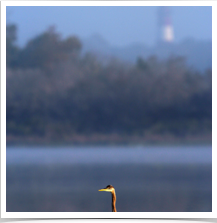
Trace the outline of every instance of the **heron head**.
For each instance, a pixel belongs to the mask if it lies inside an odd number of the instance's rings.
[[[113,192],[114,191],[114,187],[112,185],[108,185],[106,188],[98,190],[100,191]]]

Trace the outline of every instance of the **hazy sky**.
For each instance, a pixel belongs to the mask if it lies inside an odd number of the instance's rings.
[[[42,33],[51,25],[56,25],[56,29],[62,36],[64,38],[71,35],[76,35],[79,37],[85,38],[95,34],[99,34],[112,45],[119,46],[123,46],[128,44],[137,42],[149,45],[155,45],[157,38],[158,28],[157,19],[158,7],[136,6],[123,6],[119,7],[109,6],[80,6],[82,7],[74,6],[7,6],[7,22],[14,23],[18,25],[18,44],[22,46],[30,39]],[[212,6],[174,6],[170,7],[172,22],[174,29],[175,42],[179,42],[185,38],[194,38],[198,40],[212,40]]]

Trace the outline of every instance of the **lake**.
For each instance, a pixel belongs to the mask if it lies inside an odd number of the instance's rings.
[[[88,212],[93,211],[97,212],[106,211],[111,211],[111,194],[97,191],[111,183],[115,187],[117,196],[117,210],[125,212],[135,211],[150,212],[162,212],[185,211],[207,212],[212,211],[212,148],[210,145],[202,146],[195,146],[100,146],[46,147],[7,147],[6,159],[7,165],[6,174],[7,192],[6,196],[7,202],[6,211],[26,212],[30,211],[43,212],[54,212],[65,211]]]

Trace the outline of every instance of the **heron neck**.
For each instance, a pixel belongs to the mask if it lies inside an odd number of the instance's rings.
[[[112,212],[117,212],[116,207],[116,196],[115,191],[112,191]]]

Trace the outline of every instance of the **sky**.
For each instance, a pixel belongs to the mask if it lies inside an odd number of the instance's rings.
[[[93,35],[98,34],[102,36],[107,42],[114,46],[125,46],[134,43],[141,43],[150,46],[155,45],[159,28],[158,23],[158,6],[7,6],[6,11],[7,24],[12,23],[16,24],[18,28],[18,38],[17,42],[19,46],[23,46],[31,39],[48,29],[49,26],[55,25],[57,31],[61,34],[62,38],[75,35],[81,38],[87,38]],[[186,38],[193,38],[197,40],[212,40],[212,6],[170,6],[171,18],[174,31],[174,42],[178,43]]]

